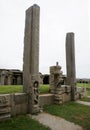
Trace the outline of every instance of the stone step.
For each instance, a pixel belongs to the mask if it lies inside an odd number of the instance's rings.
[[[8,107],[10,105],[6,104],[0,104],[0,108],[3,107]]]
[[[0,121],[6,120],[11,118],[11,116],[9,112],[8,114],[6,114],[0,115]]]
[[[63,101],[54,101],[55,104],[63,104]]]
[[[0,108],[0,115],[4,113],[10,113],[11,110],[10,107],[6,107],[8,108]]]

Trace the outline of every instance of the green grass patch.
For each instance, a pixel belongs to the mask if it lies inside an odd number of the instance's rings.
[[[44,84],[40,85],[40,90],[39,88],[40,94],[50,93],[49,92],[50,86],[48,85],[42,85]]]
[[[0,130],[49,130],[51,129],[47,127],[34,120],[27,116],[18,116],[20,117],[13,118],[9,120],[2,122],[0,122]]]
[[[90,91],[87,91],[87,95],[90,96]]]
[[[5,86],[0,86],[0,94],[14,93],[22,93],[23,91],[23,86],[21,85],[3,85]],[[49,93],[49,87],[50,89],[49,85],[40,85],[40,90],[39,88],[40,94]]]
[[[77,87],[83,87],[90,88],[90,83],[77,83]]]
[[[77,87],[83,87],[90,88],[90,83],[86,84],[88,83],[77,83]],[[87,95],[90,96],[90,90],[87,90]]]
[[[88,106],[82,105],[74,102],[70,102],[62,105],[48,105],[44,106],[44,110],[49,113],[53,115],[59,116],[67,120],[75,123],[79,125],[80,125],[88,130],[90,130],[90,106]]]
[[[83,101],[90,102],[90,98],[86,97],[84,98],[82,98],[81,101]]]
[[[22,86],[23,85],[3,85],[5,86],[0,86],[0,94],[15,93],[21,93],[23,89]]]

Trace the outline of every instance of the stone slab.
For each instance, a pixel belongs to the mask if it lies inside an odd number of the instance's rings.
[[[47,113],[41,113],[41,114],[33,116],[31,117],[34,119],[47,126],[51,128],[51,130],[85,130],[80,126],[75,124],[65,120],[65,119],[55,116],[52,115]]]

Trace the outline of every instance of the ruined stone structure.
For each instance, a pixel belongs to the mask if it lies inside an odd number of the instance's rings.
[[[14,69],[0,69],[0,85],[23,85],[23,71],[18,70]],[[39,72],[39,83],[42,84],[49,84],[49,80],[50,74],[43,74]],[[76,81],[78,83],[90,83],[90,79],[83,78],[81,79],[77,78]],[[66,76],[64,75],[62,75],[63,81],[63,85],[67,84],[66,83]]]
[[[0,69],[0,85],[22,85],[23,83],[23,75],[22,71],[18,70],[13,70],[15,69],[11,70],[13,69]]]
[[[23,70],[23,93],[7,94],[0,95],[0,120],[12,117],[20,114],[24,114],[29,113],[34,114],[40,111],[39,105],[40,106],[42,107],[43,105],[56,103],[57,104],[62,104],[62,103],[81,98],[86,95],[85,91],[86,92],[84,88],[76,88],[76,84],[75,86],[76,80],[75,67],[74,38],[74,34],[72,33],[68,33],[66,37],[66,53],[67,71],[67,75],[66,79],[65,76],[62,76],[61,66],[59,66],[57,62],[56,66],[51,66],[50,69],[50,92],[52,93],[41,95],[39,97],[39,80],[41,83],[40,78],[40,76],[43,80],[43,76],[39,73],[39,17],[40,7],[37,5],[32,5],[26,12],[26,23],[25,28],[24,47],[24,56],[23,61],[24,59]],[[12,72],[13,72],[14,75],[17,75],[17,71],[10,71],[11,72],[4,70],[6,71],[2,71],[1,76],[2,80],[2,84],[11,84],[11,80],[10,80],[12,76]],[[18,77],[18,83],[20,83],[20,77]],[[13,79],[13,83],[14,82],[17,80]]]
[[[55,91],[58,86],[58,85],[63,83],[62,75],[61,66],[57,65],[55,66],[51,66],[50,69],[50,91],[51,93],[55,93]]]
[[[56,66],[51,66],[50,69],[50,92],[54,94],[54,103],[57,104],[62,104],[63,103],[71,100],[71,87],[68,85],[62,85],[64,84],[64,80],[62,77],[61,65],[60,67],[57,63]]]
[[[76,74],[75,70],[76,72],[75,67],[75,54],[74,39],[74,33],[67,33],[66,38],[66,64],[67,70],[66,68],[67,72],[67,85],[70,85],[71,87],[71,99],[74,100],[75,100],[76,85]]]
[[[28,9],[27,8],[26,15],[26,20],[25,29],[24,46],[24,57],[23,74],[23,83],[24,81],[23,88],[23,92],[27,93],[29,98],[28,103],[28,112],[30,113],[34,113],[39,112],[39,89],[38,91],[39,87],[39,17],[40,7],[37,5],[33,5],[33,6]]]
[[[90,79],[84,78],[78,78],[76,79],[77,83],[90,83]]]

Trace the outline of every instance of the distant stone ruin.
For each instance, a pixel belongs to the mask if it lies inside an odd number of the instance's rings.
[[[22,85],[23,83],[23,72],[22,71],[13,69],[14,70],[10,69],[0,69],[0,85]]]

